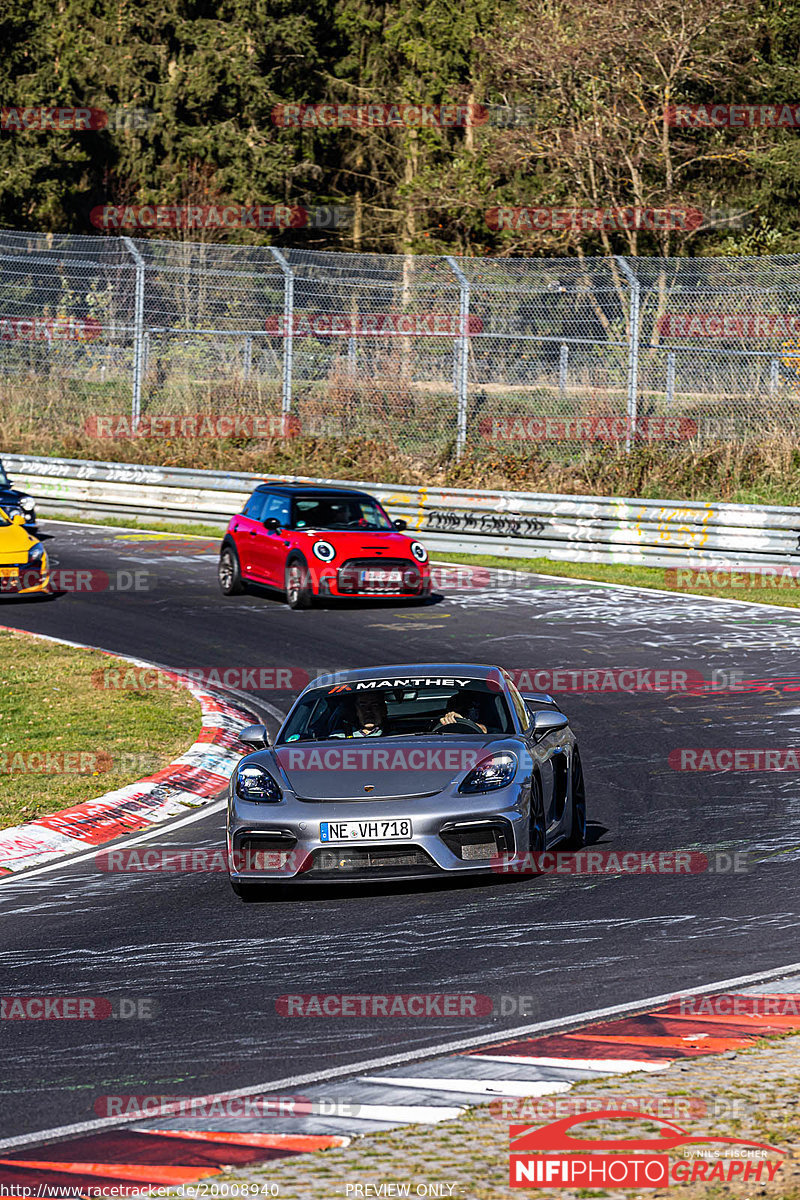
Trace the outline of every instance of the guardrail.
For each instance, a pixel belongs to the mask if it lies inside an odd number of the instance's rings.
[[[800,561],[800,509],[784,507],[417,487],[279,475],[211,471],[6,454],[2,458],[15,485],[33,494],[43,515],[71,513],[145,517],[225,524],[241,507],[255,485],[265,481],[298,482],[362,488],[378,497],[393,518],[403,517],[432,550],[459,553],[479,553],[507,557],[538,557],[581,562],[632,564],[660,567],[702,562],[735,564]]]

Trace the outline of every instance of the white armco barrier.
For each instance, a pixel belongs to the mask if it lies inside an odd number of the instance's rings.
[[[511,557],[542,557],[566,561],[629,564],[660,567],[694,563],[756,564],[800,562],[800,508],[651,500],[390,485],[368,482],[319,479],[45,458],[8,454],[2,457],[14,485],[33,494],[42,514],[73,513],[190,520],[223,524],[240,509],[253,488],[260,482],[297,482],[364,489],[378,498],[393,518],[402,518],[433,550]]]

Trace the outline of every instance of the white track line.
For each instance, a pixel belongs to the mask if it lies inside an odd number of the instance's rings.
[[[643,1072],[653,1072],[666,1070],[674,1060],[648,1061],[649,1062],[618,1059],[601,1060],[595,1059],[565,1059],[550,1057],[538,1057],[523,1055],[485,1055],[473,1054],[468,1057],[488,1062],[567,1069],[573,1071],[599,1072],[601,1074],[625,1074]]]
[[[491,1096],[540,1096],[571,1090],[572,1083],[564,1081],[544,1081],[502,1080],[467,1078],[456,1079],[449,1077],[422,1077],[364,1076],[359,1078],[359,1082],[395,1087]]]
[[[726,991],[745,984],[761,983],[800,973],[800,963],[796,962],[770,971],[709,982],[695,988],[648,997],[632,1002],[588,1011],[512,1029],[452,1041],[433,1048],[418,1049],[315,1072],[266,1081],[246,1087],[197,1098],[198,1104],[202,1104],[283,1090],[323,1081],[356,1076],[377,1069],[509,1041],[530,1034],[562,1031],[605,1017],[642,1012],[686,996]],[[76,1123],[0,1140],[0,1151],[131,1124],[143,1119],[124,1115]],[[185,1108],[185,1101],[179,1101],[173,1106],[167,1106],[161,1115],[168,1116],[170,1107]],[[608,1073],[613,1074],[614,1060],[610,1060]],[[554,1060],[562,1065],[573,1060]]]

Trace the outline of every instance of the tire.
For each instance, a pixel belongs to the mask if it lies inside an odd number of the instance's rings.
[[[218,566],[218,578],[220,589],[224,595],[229,596],[242,594],[244,590],[238,554],[233,546],[227,545],[222,549]]]
[[[236,896],[246,903],[258,902],[267,898],[267,890],[263,885],[244,882],[238,880],[230,879],[231,886]]]
[[[567,850],[580,850],[586,843],[586,801],[584,779],[580,754],[576,745],[573,753],[572,770],[572,794],[570,834],[564,845]]]
[[[529,821],[529,852],[533,854],[543,853],[546,848],[546,823],[542,795],[541,783],[538,775],[534,774],[532,779],[530,812]]]
[[[301,560],[296,558],[286,564],[285,573],[285,589],[287,604],[293,610],[308,609],[311,605],[313,598],[307,565]]]

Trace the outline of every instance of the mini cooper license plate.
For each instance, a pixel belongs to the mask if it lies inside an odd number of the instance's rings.
[[[360,581],[361,585],[369,584],[390,585],[398,585],[402,584],[402,572],[398,570],[367,569],[360,572]]]
[[[413,836],[412,822],[407,819],[384,819],[380,820],[320,822],[320,842],[325,843],[345,843],[407,840]]]

